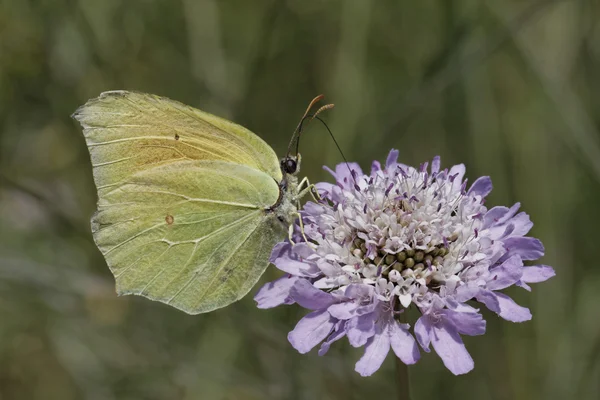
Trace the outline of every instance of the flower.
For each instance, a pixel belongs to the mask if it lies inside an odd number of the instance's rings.
[[[417,169],[397,162],[398,150],[391,150],[384,168],[377,162],[373,163],[370,174],[364,174],[356,163],[340,164],[332,173],[337,183],[318,183],[317,187],[322,198],[319,203],[308,202],[302,212],[306,242],[300,234],[293,243],[287,241],[277,244],[271,253],[271,262],[287,274],[260,289],[255,298],[260,309],[295,303],[311,310],[288,335],[289,343],[302,354],[320,344],[319,355],[325,354],[333,342],[345,336],[353,347],[365,347],[365,352],[354,368],[363,376],[371,375],[380,367],[390,350],[407,365],[419,361],[419,346],[428,353],[431,345],[448,369],[456,375],[469,372],[475,365],[462,341],[461,335],[482,335],[485,331],[485,321],[470,300],[477,301],[506,320],[520,322],[531,319],[530,311],[499,291],[514,284],[530,291],[528,283],[541,282],[555,275],[553,269],[546,265],[524,266],[524,261],[536,260],[544,254],[542,243],[537,239],[525,236],[533,225],[526,213],[518,212],[519,206],[486,208],[483,201],[493,188],[489,177],[480,177],[467,189],[464,164],[440,171],[440,157],[434,158],[429,169],[426,162]],[[400,322],[400,318],[408,307],[415,307],[421,314],[414,326],[414,337],[408,324]]]

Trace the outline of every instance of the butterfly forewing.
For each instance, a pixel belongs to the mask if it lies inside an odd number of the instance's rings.
[[[263,171],[279,182],[282,177],[277,157],[273,150],[260,138],[244,127],[169,99],[153,95],[126,91],[103,92],[98,98],[90,100],[73,114],[83,127],[87,145],[90,151],[96,184],[100,193],[123,182],[127,177],[137,172],[159,165],[188,160],[213,160],[228,161],[244,165]]]

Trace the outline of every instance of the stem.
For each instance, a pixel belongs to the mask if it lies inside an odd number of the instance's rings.
[[[396,373],[398,396],[398,400],[410,400],[410,390],[409,377],[408,366],[401,361],[398,357],[395,357],[396,365]],[[406,323],[406,315],[407,311],[406,309],[399,315],[399,319],[401,323]]]

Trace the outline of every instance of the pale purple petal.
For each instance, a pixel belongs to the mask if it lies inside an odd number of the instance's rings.
[[[315,203],[311,202],[307,202],[302,209],[303,219],[306,228],[307,221],[310,221],[315,218],[310,218],[322,214],[324,210],[322,205]],[[297,245],[307,245],[304,243],[300,243]],[[296,251],[295,251],[298,255],[303,256]],[[293,248],[296,250],[296,247]],[[314,253],[314,251],[311,252]]]
[[[326,340],[322,343],[320,348],[317,355],[321,356],[325,355],[328,351],[332,343],[340,339],[345,336],[345,321],[338,321],[335,325],[333,331]]]
[[[516,214],[520,207],[520,203],[515,203],[514,205],[510,207],[507,211],[498,221],[499,224],[504,224]]]
[[[528,214],[521,212],[510,219],[510,223],[514,225],[512,236],[523,236],[527,234],[531,229],[533,225]]]
[[[353,284],[347,287],[344,293],[350,300],[333,305],[328,310],[333,317],[340,319],[348,319],[358,315],[360,315],[372,312],[377,305],[377,302],[373,301],[374,291],[373,285]]]
[[[477,179],[471,186],[468,192],[468,195],[478,195],[484,197],[488,195],[492,190],[492,183],[490,177],[486,176]]]
[[[379,171],[381,171],[381,165],[379,161],[376,160],[372,162],[371,173],[371,175]]]
[[[355,317],[347,321],[346,326],[346,335],[350,344],[354,347],[358,347],[362,346],[375,334],[376,330],[375,321],[378,315],[377,313],[372,313],[356,317]]]
[[[496,206],[487,211],[484,217],[483,222],[482,229],[486,229],[493,225],[497,224],[500,219],[505,215],[506,215],[509,210],[507,207],[501,206]]]
[[[498,314],[501,312],[500,305],[497,297],[495,293],[489,290],[481,289],[476,298],[476,300],[482,303],[490,310]]]
[[[328,308],[329,313],[335,318],[343,320],[346,320],[356,316],[356,311],[359,306],[354,300],[350,300],[340,303],[334,304]]]
[[[307,315],[299,321],[295,328],[288,335],[288,339],[292,346],[298,351],[303,354],[308,352],[314,347],[326,338],[330,334],[334,327],[336,320],[332,318],[326,310],[319,311],[315,311]]]
[[[380,368],[390,349],[390,340],[388,335],[380,332],[368,340],[365,349],[365,353],[355,365],[355,370],[362,376],[370,376]]]
[[[431,169],[432,175],[433,175],[438,173],[440,169],[440,156],[435,156],[432,161]]]
[[[528,283],[536,283],[545,281],[550,278],[556,275],[552,267],[544,265],[539,265],[537,266],[523,267],[523,274],[521,280]]]
[[[327,182],[319,182],[315,184],[315,188],[316,188],[321,197],[330,198],[331,198],[331,194],[333,193],[333,189],[335,186],[334,184]]]
[[[470,371],[474,368],[474,362],[463,343],[458,333],[455,328],[447,324],[441,324],[438,326],[433,326],[433,331],[431,337],[432,344],[436,352],[440,357],[445,365],[453,374],[457,375],[464,374]]]
[[[460,189],[464,175],[466,171],[464,164],[460,164],[453,166],[450,170],[448,174],[453,180],[452,183],[452,190],[456,192]]]
[[[394,167],[397,163],[398,155],[399,155],[399,151],[395,149],[392,149],[389,153],[387,158],[386,161],[386,170],[390,170],[389,169]]]
[[[431,341],[432,325],[430,320],[428,316],[424,315],[417,320],[414,328],[414,332],[417,340],[420,345],[426,352],[430,352],[429,346]]]
[[[523,281],[520,281],[515,284],[515,285],[524,289],[530,292],[531,292],[532,288],[528,285]]]
[[[490,272],[490,276],[486,285],[489,290],[500,290],[508,287],[516,283],[521,279],[523,272],[523,265],[520,255],[514,255],[506,260],[500,265],[493,268]]]
[[[334,176],[337,182],[345,187],[354,183],[354,179],[352,175],[351,171],[354,171],[355,175],[358,176],[364,175],[361,168],[357,163],[352,162],[348,163],[341,163],[336,166],[335,172],[328,167],[324,167],[324,169]]]
[[[399,324],[393,317],[388,324],[388,333],[391,346],[395,354],[400,360],[406,364],[415,364],[420,358],[420,353],[416,342],[414,338],[408,330],[408,325],[403,324]]]
[[[532,317],[529,309],[518,305],[509,297],[502,293],[494,293],[499,303],[500,311],[498,315],[506,320],[513,322],[523,322],[531,319]]]
[[[307,250],[303,247],[309,247],[305,244],[297,244],[292,250],[292,245],[288,242],[281,242],[274,247],[271,254],[270,261],[272,263],[279,269],[292,275],[308,277],[314,277],[321,273],[315,263],[302,260],[296,252],[296,247],[299,247],[299,251],[305,252]]]
[[[472,336],[485,334],[486,322],[479,313],[471,312],[458,312],[450,310],[445,310],[444,314],[448,322],[452,324],[456,328],[459,333]]]
[[[318,310],[327,308],[337,300],[330,294],[316,288],[306,279],[299,279],[291,289],[290,294],[293,300],[301,306],[311,310]]]
[[[462,285],[457,288],[454,296],[457,302],[464,302],[470,300],[476,296],[480,292],[480,287],[475,285]]]
[[[512,254],[518,254],[524,260],[536,260],[544,255],[544,248],[542,244],[538,239],[530,237],[512,237],[504,240],[503,242],[508,251]]]
[[[293,304],[294,302],[290,295],[290,291],[291,289],[299,278],[290,275],[286,275],[276,280],[268,283],[263,286],[254,297],[254,299],[257,303],[257,308],[266,309],[278,306],[284,304]]]

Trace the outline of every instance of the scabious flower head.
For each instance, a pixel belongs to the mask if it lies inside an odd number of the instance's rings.
[[[459,335],[479,335],[485,333],[485,321],[471,300],[481,303],[504,319],[520,323],[531,318],[530,312],[499,291],[514,284],[530,291],[528,283],[544,281],[554,275],[552,268],[544,265],[524,266],[523,261],[538,259],[545,252],[540,241],[526,235],[533,225],[526,213],[518,213],[519,206],[486,208],[483,202],[492,189],[490,177],[478,178],[468,189],[464,164],[441,170],[439,157],[434,158],[429,169],[427,162],[416,168],[397,163],[398,152],[392,149],[384,167],[374,161],[370,174],[364,174],[356,163],[340,164],[332,174],[337,182],[316,184],[323,201],[307,203],[302,212],[306,242],[299,234],[294,242],[281,242],[273,250],[270,261],[287,275],[264,286],[255,297],[260,309],[296,303],[310,311],[287,336],[292,346],[304,354],[320,343],[319,355],[325,354],[333,342],[345,336],[353,347],[365,346],[365,353],[356,365],[356,371],[365,377],[377,371],[391,349],[406,364],[416,363],[420,356],[418,344],[428,353],[431,345],[451,372],[459,375],[471,370],[474,364]],[[412,333],[408,324],[399,322],[401,314],[411,306],[421,312]]]

